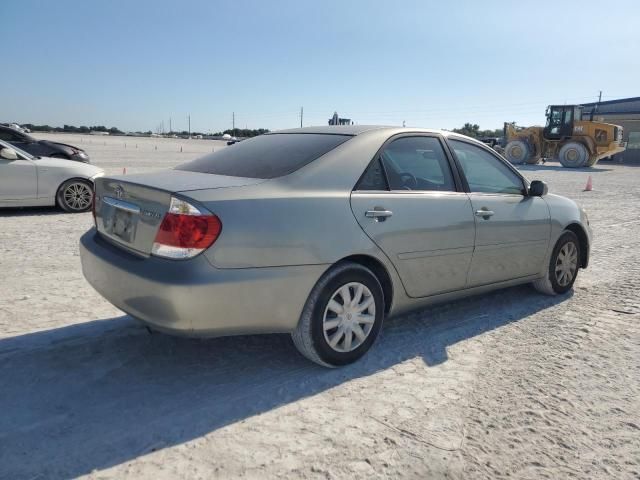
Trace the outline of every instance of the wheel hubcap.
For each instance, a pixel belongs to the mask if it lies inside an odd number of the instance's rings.
[[[568,160],[572,161],[572,162],[576,161],[578,157],[578,153],[577,150],[573,149],[569,149],[571,150],[568,150],[566,155]]]
[[[73,210],[83,210],[90,206],[92,194],[90,189],[85,183],[72,183],[65,189],[63,194],[66,205]]]
[[[357,282],[352,282],[344,285],[334,292],[325,309],[323,320],[323,328],[325,340],[333,350],[344,353],[352,351],[359,347],[368,337],[375,322],[375,300],[370,290],[364,284]]]
[[[576,245],[572,242],[568,242],[562,246],[558,254],[555,267],[556,280],[560,286],[567,286],[573,279],[576,273],[578,264],[578,251]]]

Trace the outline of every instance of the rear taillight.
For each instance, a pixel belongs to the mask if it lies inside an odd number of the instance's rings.
[[[152,254],[161,257],[177,259],[191,258],[200,253],[211,246],[219,236],[222,226],[218,217],[208,212],[203,212],[186,201],[172,197],[169,210],[165,215],[157,233],[152,248]]]

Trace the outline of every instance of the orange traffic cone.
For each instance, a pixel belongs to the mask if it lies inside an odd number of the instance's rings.
[[[123,170],[122,174],[125,175],[126,173],[126,167],[124,167]]]
[[[593,188],[592,179],[591,175],[589,175],[584,191],[592,191]]]

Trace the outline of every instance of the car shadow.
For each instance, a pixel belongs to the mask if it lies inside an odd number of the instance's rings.
[[[524,286],[439,306],[387,321],[379,341],[361,361],[341,369],[329,370],[312,364],[297,353],[288,335],[243,336],[209,339],[188,339],[153,333],[127,316],[89,322],[0,340],[0,478],[71,478],[124,463],[144,454],[198,438],[227,425],[313,395],[357,378],[371,375],[410,359],[421,358],[430,367],[448,360],[447,348],[457,343],[527,317],[568,298],[543,296]]]
[[[55,215],[66,215],[70,214],[56,207],[0,207],[0,217],[11,217],[32,216]]]

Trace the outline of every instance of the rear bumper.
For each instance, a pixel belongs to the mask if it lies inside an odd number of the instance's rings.
[[[202,254],[190,260],[174,261],[155,257],[139,258],[108,243],[92,229],[80,238],[80,251],[83,273],[88,282],[107,300],[125,312],[157,329],[176,334],[199,336],[212,336],[257,333],[291,332],[295,328],[310,291],[327,266],[318,265],[237,269],[215,269]]]

